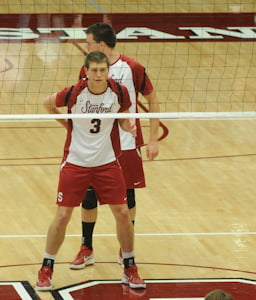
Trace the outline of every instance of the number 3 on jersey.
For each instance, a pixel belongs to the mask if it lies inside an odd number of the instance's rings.
[[[90,133],[98,133],[100,130],[101,120],[99,119],[92,119],[91,122],[93,124],[93,128],[91,130],[90,128]]]

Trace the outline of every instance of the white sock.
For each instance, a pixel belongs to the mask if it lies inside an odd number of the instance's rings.
[[[44,258],[48,259],[55,260],[56,255],[52,255],[47,253],[46,251],[45,253]]]
[[[122,252],[123,258],[124,259],[134,257],[134,252],[132,251],[130,252]]]

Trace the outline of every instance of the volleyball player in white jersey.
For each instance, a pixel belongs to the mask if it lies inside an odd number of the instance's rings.
[[[138,99],[139,93],[142,94],[149,104],[149,112],[159,112],[159,106],[157,97],[152,84],[143,66],[132,58],[121,54],[115,50],[116,42],[116,35],[113,29],[109,24],[103,23],[98,23],[90,26],[87,30],[87,40],[88,54],[92,51],[98,51],[102,52],[108,56],[110,63],[109,77],[126,86],[128,90],[132,104],[130,111],[134,113],[138,111]],[[145,187],[145,180],[140,149],[144,143],[139,119],[136,119],[137,133],[136,139],[133,138],[129,132],[125,132],[120,128],[121,145],[122,153],[119,159],[120,164],[122,168],[126,182],[128,206],[131,220],[134,225],[136,210],[135,193],[134,189]],[[90,188],[82,204],[82,244],[80,250],[75,258],[70,264],[70,269],[80,269],[86,266],[94,263],[93,249],[92,242],[93,232],[97,216],[97,200],[93,189]],[[157,155],[159,150],[158,139],[159,119],[150,119],[150,131],[149,140],[147,144],[147,158],[152,161]],[[120,250],[119,262],[127,266],[128,262],[125,257],[121,256],[122,252]],[[86,70],[82,68],[80,74],[80,78],[86,77]]]
[[[123,174],[117,159],[121,152],[118,125],[118,120],[120,126],[134,137],[136,136],[136,126],[132,119],[94,118],[76,118],[67,120],[60,119],[59,122],[68,130],[64,150],[64,155],[60,170],[57,201],[57,211],[48,231],[44,258],[41,269],[39,270],[36,285],[36,289],[40,291],[52,290],[52,277],[55,257],[64,240],[66,228],[75,207],[80,205],[89,186],[93,186],[101,204],[109,204],[116,222],[117,234],[118,239],[125,256],[129,257],[129,266],[124,270],[122,282],[133,288],[146,288],[145,282],[139,277],[136,265],[134,260],[133,245],[134,236],[133,227],[130,221],[127,203],[126,188]],[[87,71],[87,79],[81,80],[73,87],[68,87],[48,97],[44,102],[47,110],[51,113],[58,114],[62,112],[57,108],[67,106],[69,114],[106,113],[128,112],[131,104],[127,88],[119,85],[112,79],[108,79],[109,63],[107,56],[101,52],[92,52],[86,57],[85,64]]]

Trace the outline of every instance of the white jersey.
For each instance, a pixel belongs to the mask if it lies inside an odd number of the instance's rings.
[[[68,134],[65,147],[65,160],[73,164],[86,167],[94,167],[103,165],[115,161],[116,157],[115,145],[111,136],[114,124],[116,120],[112,118],[97,119],[79,118],[71,121],[68,131]],[[123,86],[123,105],[120,101],[120,97],[117,91],[109,85],[105,92],[101,94],[92,94],[88,89],[86,80],[83,80],[83,89],[79,93],[79,94],[71,98],[67,104],[71,114],[96,113],[116,113],[128,109],[130,105],[128,93]],[[56,106],[64,106],[67,95],[71,88],[67,88],[57,94]],[[118,130],[117,132],[118,137],[119,139]]]
[[[129,94],[132,104],[129,110],[132,113],[136,113],[136,94],[135,87],[133,83],[133,76],[132,71],[130,67],[127,62],[120,59],[112,65],[110,66],[109,73],[109,77],[126,86],[128,90]],[[121,148],[122,150],[126,150],[135,149],[136,147],[136,141],[132,135],[128,132],[126,132],[119,126],[121,144]],[[135,121],[135,119],[132,120]]]
[[[109,77],[113,79],[117,82],[123,85],[127,88],[130,98],[132,104],[129,110],[133,113],[138,112],[138,94],[147,95],[153,91],[153,87],[151,82],[145,71],[145,68],[139,63],[133,59],[129,57],[124,55],[120,55],[119,59],[114,63],[110,66],[109,73]],[[137,135],[135,140],[130,133],[122,130],[119,125],[121,144],[121,150],[129,150],[134,149],[143,145],[144,143],[142,135],[140,120],[136,118]],[[83,66],[80,71],[80,78],[86,78],[85,68]]]

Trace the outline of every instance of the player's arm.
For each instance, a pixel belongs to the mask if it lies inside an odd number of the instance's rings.
[[[131,133],[133,137],[136,137],[137,135],[137,130],[135,122],[130,118],[126,118],[128,119],[120,119],[118,120],[120,125],[123,130]],[[122,111],[122,113],[129,113],[129,110],[124,110],[126,111]]]
[[[50,114],[59,114],[63,113],[56,107],[56,99],[57,93],[56,93],[47,97],[43,102],[46,109]],[[65,119],[57,119],[57,120],[63,127],[67,128],[68,126],[68,121]]]
[[[135,62],[134,71],[134,82],[138,90],[147,101],[150,114],[151,113],[156,113],[160,111],[159,104],[157,96],[150,79],[146,73],[144,66],[137,62]],[[152,160],[158,155],[159,149],[158,140],[159,122],[159,118],[150,118],[150,127],[149,140],[147,146],[146,152],[148,160]]]
[[[149,139],[147,147],[147,156],[149,160],[152,160],[158,155],[159,151],[158,137],[159,127],[159,119],[157,118],[150,118],[150,132]],[[144,96],[148,103],[149,107],[149,112],[156,113],[160,111],[159,104],[155,91],[153,91],[149,94]]]
[[[129,94],[127,89],[126,86],[122,85],[120,85],[120,87],[122,90],[122,98],[121,102],[120,99],[119,97],[119,100],[121,104],[121,108],[119,111],[119,113],[130,113],[129,108],[131,106],[131,102]],[[121,119],[122,118],[118,119],[120,125],[123,130],[131,133],[133,137],[136,137],[137,135],[137,128],[135,123],[131,118]]]

